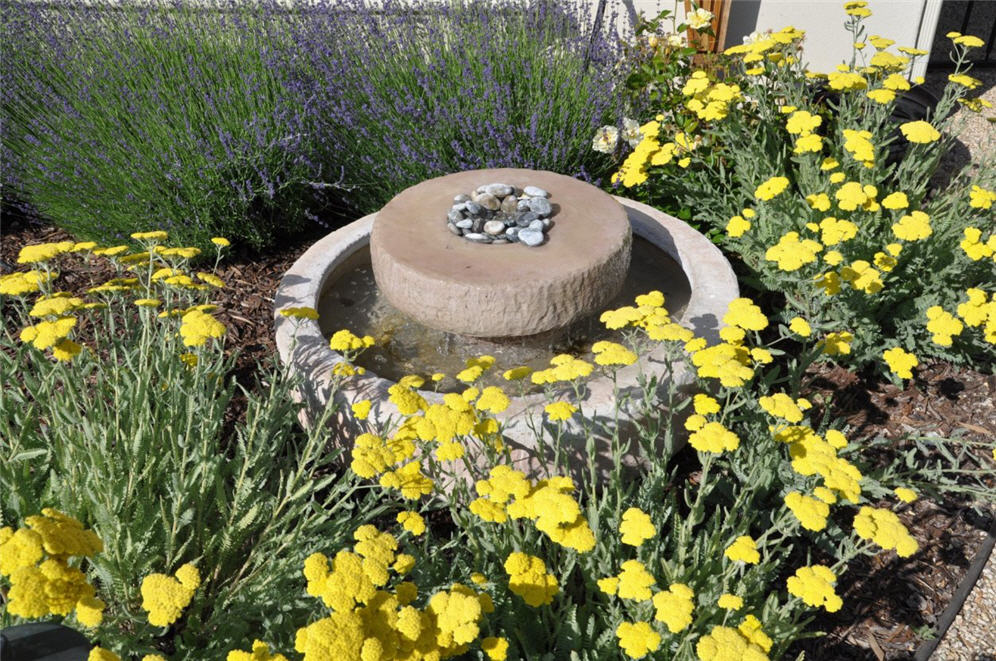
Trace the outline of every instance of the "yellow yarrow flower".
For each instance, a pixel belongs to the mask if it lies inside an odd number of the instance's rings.
[[[892,210],[903,209],[908,208],[909,202],[905,193],[901,192],[893,192],[884,198],[881,203],[882,207]]]
[[[62,254],[72,251],[75,246],[75,242],[71,241],[66,241],[62,242],[38,244],[23,246],[18,255],[17,263],[21,264],[30,263],[46,262]]]
[[[728,610],[740,610],[743,606],[743,600],[741,597],[727,593],[723,593],[717,601],[717,605],[721,608]]]
[[[540,558],[519,552],[513,552],[507,558],[504,564],[505,569],[509,576],[509,589],[515,594],[521,597],[529,606],[536,607],[550,603],[559,591],[559,586],[555,577],[547,572],[545,562]]]
[[[916,210],[907,215],[902,216],[899,222],[892,225],[892,231],[897,238],[907,241],[915,241],[927,238],[932,234],[932,229],[929,222],[929,217],[926,213]]]
[[[615,632],[619,640],[619,646],[629,658],[639,659],[658,649],[661,642],[661,636],[651,628],[650,624],[646,622],[639,622],[633,623],[624,621],[620,623]]]
[[[688,627],[692,622],[692,615],[694,608],[694,593],[689,586],[679,583],[672,583],[666,591],[662,591],[653,596],[653,604],[656,610],[655,620],[665,623],[671,633],[677,633]]]
[[[742,297],[733,300],[729,304],[726,313],[723,318],[723,322],[747,330],[761,331],[768,326],[768,320],[759,307],[753,303],[752,299]]]
[[[894,512],[886,509],[879,509],[863,506],[855,517],[854,522],[854,528],[857,535],[862,538],[873,541],[886,550],[895,549],[900,557],[910,557],[919,549],[918,544],[905,527]]]
[[[502,637],[488,637],[481,640],[481,648],[485,653],[490,661],[505,661],[507,657],[507,653],[509,645],[508,640]]]
[[[422,535],[426,530],[426,525],[424,519],[418,512],[412,511],[404,511],[397,514],[397,521],[402,525],[404,529],[416,536]]]
[[[758,186],[755,192],[755,198],[765,201],[769,201],[786,190],[789,184],[789,180],[785,177],[780,176],[776,176],[770,178]]]
[[[883,356],[891,371],[901,378],[907,379],[912,378],[912,368],[916,367],[919,363],[915,355],[907,352],[902,347],[894,347],[884,351]]]
[[[833,587],[836,582],[836,575],[828,568],[822,565],[814,565],[797,569],[794,576],[788,578],[787,583],[789,593],[800,598],[808,605],[815,607],[822,607],[828,612],[837,612],[842,607],[843,603],[839,596],[835,593]]]
[[[250,651],[233,650],[228,653],[225,661],[288,661],[286,657],[282,654],[272,654],[267,644],[259,640],[254,640]]]
[[[143,598],[142,608],[148,612],[148,620],[153,626],[166,627],[176,621],[190,602],[196,589],[200,583],[199,573],[193,565],[185,564],[172,576],[155,573],[145,577],[142,582],[140,590]]]
[[[962,331],[964,327],[961,321],[939,306],[932,306],[926,310],[926,314],[928,321],[926,327],[927,331],[933,334],[932,341],[941,346],[951,346],[953,336],[959,335]]]
[[[87,661],[121,661],[120,656],[113,652],[96,645],[90,651],[87,657]]]
[[[807,410],[812,407],[808,400],[801,398],[797,400],[793,400],[790,396],[784,393],[777,393],[770,396],[761,396],[758,401],[762,409],[771,415],[785,420],[791,423],[796,423],[801,421],[804,416],[803,411]]]
[[[789,322],[789,330],[798,335],[805,337],[809,337],[811,333],[811,328],[808,322],[800,317],[796,316]]]
[[[808,239],[800,241],[798,232],[792,231],[783,235],[777,244],[767,249],[765,256],[765,260],[776,262],[780,270],[788,272],[795,271],[805,265],[816,261],[816,254],[823,250],[821,243]]]
[[[637,507],[631,507],[624,512],[620,526],[621,539],[622,543],[638,547],[645,541],[655,536],[657,531],[649,516]]]
[[[990,209],[996,200],[996,191],[991,191],[983,188],[977,185],[973,185],[969,193],[970,199],[969,206],[975,208],[986,210]]]
[[[903,135],[910,142],[924,144],[934,142],[940,138],[941,134],[929,123],[921,120],[901,124],[899,128]]]
[[[850,353],[851,349],[850,345],[854,338],[852,333],[845,331],[839,332],[832,332],[827,335],[823,342],[823,352],[828,355],[845,355]]]
[[[187,312],[182,316],[182,322],[179,331],[185,346],[203,346],[209,338],[221,339],[227,331],[225,326],[211,315],[195,309]]]
[[[733,238],[739,238],[751,228],[751,223],[740,215],[737,215],[732,217],[726,226],[726,230],[728,235]]]
[[[767,661],[768,657],[762,648],[752,642],[739,631],[733,628],[722,626],[713,626],[708,634],[701,637],[696,644],[696,654],[700,661]]]
[[[548,415],[551,421],[561,421],[568,420],[578,409],[573,405],[565,401],[559,401],[546,405],[544,409]]]
[[[21,341],[32,344],[36,349],[43,350],[52,346],[67,337],[78,321],[76,317],[68,316],[49,321],[43,321],[31,326],[28,326],[21,330],[19,337]]]
[[[688,441],[689,445],[698,451],[703,452],[720,453],[724,451],[734,451],[740,446],[740,439],[736,434],[718,422],[710,421],[690,435]]]
[[[620,365],[630,365],[636,362],[637,355],[621,344],[607,341],[598,341],[593,344],[592,351],[595,355],[594,363],[605,366]]]
[[[901,501],[905,503],[912,503],[918,499],[918,494],[912,489],[905,487],[898,487],[893,490],[894,492]]]
[[[829,514],[828,504],[816,499],[794,491],[787,494],[784,499],[786,505],[796,517],[804,528],[814,531],[823,530],[826,526],[826,520]]]

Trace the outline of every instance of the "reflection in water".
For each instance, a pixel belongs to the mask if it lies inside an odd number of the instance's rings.
[[[439,371],[451,377],[463,369],[467,358],[485,354],[495,356],[496,364],[481,380],[482,385],[500,385],[505,383],[500,375],[505,370],[523,364],[540,370],[548,366],[550,358],[563,352],[588,360],[592,359],[590,346],[601,339],[619,340],[619,331],[608,331],[598,320],[599,313],[578,321],[567,328],[530,337],[488,340],[457,335],[429,328],[409,318],[393,307],[377,289],[370,264],[368,249],[363,249],[337,274],[333,274],[319,304],[320,324],[326,338],[339,329],[346,328],[359,335],[371,335],[377,340],[376,346],[366,351],[357,362],[379,376],[395,381],[408,374],[417,374],[426,377]],[[634,235],[630,270],[619,294],[605,309],[632,304],[635,296],[656,289],[665,293],[666,307],[673,317],[680,321],[690,295],[689,285],[679,265],[668,255],[646,240]],[[441,383],[443,391],[460,391],[466,386],[448,377]]]

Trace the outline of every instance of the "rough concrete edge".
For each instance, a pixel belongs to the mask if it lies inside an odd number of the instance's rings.
[[[355,252],[368,244],[375,213],[351,223],[318,241],[295,262],[282,279],[274,299],[274,319],[278,352],[284,364],[293,363],[299,373],[311,375],[302,385],[302,396],[314,407],[322,407],[327,401],[330,370],[343,360],[341,354],[330,350],[317,321],[283,317],[278,310],[291,306],[316,307],[329,275]],[[682,321],[711,344],[717,341],[722,317],[729,302],[739,295],[739,287],[731,267],[719,249],[686,223],[645,204],[614,195],[626,210],[635,234],[649,240],[678,262],[689,281],[692,291]],[[351,388],[334,393],[341,404],[368,398],[375,403],[370,419],[381,420],[399,413],[387,399],[390,381],[368,372],[351,378]],[[612,415],[614,387],[610,379],[603,377],[585,382],[589,393],[584,403],[590,416]],[[544,394],[537,393],[513,398],[510,407],[497,417],[509,434],[518,425],[524,426],[523,413],[544,403]],[[662,362],[667,348],[662,346],[635,364],[621,369],[617,374],[618,383],[635,383],[640,372]],[[692,379],[688,367],[672,372],[671,379],[681,385],[687,385]],[[431,391],[418,391],[429,403],[442,403],[442,395]],[[340,420],[346,428],[352,423],[351,416],[345,414]]]

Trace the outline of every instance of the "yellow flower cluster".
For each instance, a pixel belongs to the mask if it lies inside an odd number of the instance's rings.
[[[46,262],[51,260],[58,256],[66,253],[73,252],[78,244],[72,241],[65,241],[61,242],[49,243],[30,245],[24,246],[20,251],[18,256],[17,263],[22,264],[32,264]]]
[[[987,300],[985,291],[975,288],[969,288],[966,292],[968,299],[957,306],[957,313],[969,327],[976,327],[983,326],[984,340],[992,344],[996,344],[996,292]]]
[[[932,341],[941,346],[950,347],[953,343],[953,337],[959,335],[964,328],[964,324],[950,313],[944,310],[939,306],[932,306],[926,310],[926,316],[928,320],[926,327],[927,331],[932,333]]]
[[[574,483],[569,477],[554,476],[532,484],[523,473],[504,465],[498,465],[491,469],[488,479],[479,481],[474,485],[480,497],[469,504],[470,511],[487,522],[504,523],[509,519],[529,519],[535,522],[536,528],[547,535],[554,542],[582,553],[589,551],[595,546],[594,535],[577,502],[571,494],[574,490]]]
[[[795,62],[799,43],[806,34],[802,31],[789,26],[778,31],[766,34],[748,43],[727,48],[724,53],[728,55],[742,56],[741,60],[746,67],[744,71],[747,75],[760,75],[765,73],[769,64],[781,67],[786,66]]]
[[[592,346],[592,351],[596,356],[594,360],[597,364],[605,366],[622,365],[622,366],[634,364],[637,359],[637,355],[623,345],[614,342],[604,341],[597,341]]]
[[[40,515],[25,517],[26,527],[15,530],[9,527],[0,528],[0,574],[10,579],[6,609],[11,615],[32,619],[55,615],[66,616],[75,610],[76,618],[84,627],[95,627],[101,623],[106,604],[95,596],[95,589],[87,582],[84,572],[68,563],[72,557],[91,557],[103,550],[103,543],[92,530],[85,529],[79,521],[55,509],[45,507]]]
[[[973,261],[979,261],[985,258],[992,256],[996,262],[996,233],[991,234],[986,242],[981,241],[982,233],[978,228],[972,227],[968,227],[963,230],[964,238],[960,243],[960,246],[967,256]]]
[[[789,181],[786,177],[780,176],[774,176],[760,184],[756,189],[754,194],[757,199],[764,201],[769,201],[783,192],[788,188]]]
[[[744,98],[738,85],[719,82],[712,82],[704,71],[699,70],[692,73],[682,90],[682,94],[689,98],[685,102],[685,106],[700,119],[706,121],[714,121],[721,120],[727,116],[730,105]]]
[[[801,422],[804,416],[803,411],[807,410],[812,407],[808,400],[801,398],[797,400],[793,400],[790,396],[784,393],[777,393],[770,396],[761,396],[758,401],[762,409],[774,417],[779,418],[791,423],[796,423]]]
[[[624,306],[620,308],[603,312],[599,320],[610,330],[616,330],[628,327],[641,328],[653,341],[666,341],[687,342],[693,339],[694,335],[691,331],[672,321],[664,306],[665,299],[663,293],[655,290],[635,297],[636,306]]]
[[[765,260],[776,262],[779,269],[788,272],[794,271],[817,260],[817,254],[822,251],[823,247],[819,242],[809,239],[800,240],[799,232],[791,231],[781,237],[777,244],[768,248],[765,254]]]
[[[973,185],[969,193],[970,199],[969,206],[985,210],[989,210],[996,201],[996,191],[985,189],[977,185]]]
[[[645,541],[652,538],[656,535],[657,531],[650,518],[647,514],[638,508],[634,507],[630,507],[623,514],[619,529],[622,536],[621,539],[622,543],[633,546],[638,547]]]
[[[828,567],[821,565],[815,565],[800,568],[796,570],[795,575],[787,578],[787,585],[789,593],[802,599],[807,605],[815,607],[822,607],[828,612],[835,612],[839,610],[843,603],[841,599],[834,591],[833,587],[836,581],[836,576]]]
[[[77,322],[77,318],[72,316],[60,316],[53,319],[40,322],[22,329],[19,336],[22,342],[30,343],[37,349],[42,350],[51,348],[56,359],[62,361],[68,361],[81,352],[83,346],[67,338]]]
[[[559,354],[550,360],[551,367],[543,370],[534,371],[530,376],[532,383],[539,385],[550,384],[558,382],[569,382],[589,376],[593,370],[593,365],[568,354]]]
[[[724,626],[713,626],[708,634],[699,639],[696,645],[696,655],[702,661],[767,661],[772,641],[760,628],[760,623],[755,616],[749,614],[737,629]]]
[[[335,332],[330,339],[329,347],[334,351],[346,352],[349,351],[358,351],[374,345],[374,339],[370,336],[358,337],[348,330],[342,329]]]
[[[666,589],[655,593],[650,589],[656,586],[656,580],[643,563],[637,560],[629,560],[622,563],[620,574],[597,580],[598,586],[604,593],[617,596],[621,599],[640,601],[651,600],[656,610],[655,620],[665,623],[671,633],[676,633],[685,629],[691,624],[694,607],[694,592],[686,584],[674,583]]]
[[[148,612],[148,622],[154,626],[161,627],[169,626],[181,616],[182,612],[190,603],[194,593],[201,583],[199,571],[190,563],[182,565],[172,576],[157,573],[150,574],[143,579],[141,586],[142,602],[141,607]]]
[[[688,154],[696,148],[698,139],[681,132],[674,134],[672,141],[661,144],[658,140],[661,128],[659,121],[653,120],[639,127],[639,134],[643,137],[610,180],[614,184],[620,184],[628,188],[645,183],[648,177],[647,166],[665,166],[679,155],[678,166],[687,168],[691,157],[683,154]],[[718,92],[714,101],[720,103],[719,98],[733,93],[731,86],[724,86],[724,90]],[[708,113],[712,114],[718,110],[718,106],[714,106]]]
[[[458,583],[431,596],[424,610],[411,605],[417,596],[417,586],[410,582],[399,582],[390,590],[391,572],[400,576],[408,573],[416,563],[412,556],[396,553],[399,544],[393,536],[366,524],[353,532],[356,543],[353,551],[340,550],[330,564],[326,555],[317,552],[306,559],[304,567],[308,593],[321,598],[332,611],[330,615],[298,630],[295,641],[295,650],[304,655],[305,661],[322,661],[329,659],[360,661],[443,659],[466,653],[480,632],[480,623],[484,615],[495,610],[491,597]],[[492,659],[504,659],[507,642],[503,646],[500,639],[484,639],[482,646]]]
[[[725,557],[735,562],[743,562],[749,564],[757,564],[760,560],[760,555],[757,549],[756,542],[752,537],[744,535],[737,538],[724,552]]]
[[[226,332],[226,327],[209,313],[195,309],[183,314],[179,332],[185,346],[203,346],[211,338],[222,338]]]
[[[265,642],[258,640],[254,640],[250,651],[233,650],[228,653],[225,661],[288,661],[286,657],[282,654],[273,654]]]
[[[6,275],[0,276],[0,295],[17,296],[37,292],[43,286],[58,276],[58,273],[54,271],[49,272],[34,270],[23,272],[17,272]]]
[[[535,607],[551,603],[554,597],[559,591],[559,587],[556,577],[548,573],[545,564],[541,558],[520,552],[512,552],[507,558],[504,564],[505,569],[509,576],[509,589],[522,598],[529,605]]]
[[[657,650],[661,642],[661,636],[646,622],[637,622],[633,623],[624,621],[619,624],[615,632],[618,639],[620,648],[631,658],[636,659],[642,658],[648,654]]]
[[[666,591],[657,592],[653,597],[652,601],[655,608],[655,620],[665,623],[671,633],[677,633],[688,627],[692,621],[692,614],[694,610],[694,593],[690,587],[681,583],[672,583]]]
[[[821,500],[794,491],[787,494],[784,499],[786,505],[796,517],[804,528],[815,531],[823,530],[826,526],[826,520],[829,514],[829,506]]]
[[[910,557],[919,549],[918,544],[905,527],[894,512],[886,509],[879,509],[863,506],[855,517],[854,522],[854,528],[859,537],[873,541],[886,550],[895,549],[900,557]]]
[[[823,485],[833,493],[837,493],[852,502],[857,502],[861,492],[860,483],[862,476],[859,470],[844,458],[837,455],[837,450],[846,446],[848,440],[837,430],[828,430],[823,439],[808,426],[790,426],[775,429],[775,439],[788,444],[793,470],[803,476],[821,475],[823,481]],[[832,504],[837,499],[826,497],[819,499]],[[792,497],[796,503],[808,502]],[[802,507],[809,512],[813,509]],[[809,520],[813,521],[814,517],[810,515]]]
[[[915,355],[906,351],[900,347],[894,347],[884,351],[883,356],[891,371],[901,378],[912,378],[912,369],[917,366],[919,362]]]

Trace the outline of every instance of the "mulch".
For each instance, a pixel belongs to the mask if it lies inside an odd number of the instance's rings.
[[[992,523],[988,516],[978,514],[967,499],[952,496],[935,503],[921,498],[900,513],[922,549],[910,559],[900,559],[893,553],[858,559],[837,586],[846,607],[836,614],[821,613],[812,628],[828,633],[794,644],[785,658],[794,659],[804,650],[806,658],[823,661],[908,660],[943,612]],[[907,435],[960,435],[967,439],[991,442],[996,438],[996,375],[945,364],[922,365],[916,378],[901,387],[835,366],[823,366],[813,372],[808,395],[833,395],[831,415],[851,427],[851,440],[889,438],[902,450]],[[239,351],[235,376],[247,385],[260,366],[277,364],[272,317],[273,296],[284,272],[325,230],[317,230],[261,255],[235,251],[219,268],[218,275],[229,285],[212,296],[222,309],[216,314],[229,327],[225,345]],[[0,238],[0,274],[16,264],[17,253],[24,244],[72,239],[65,232],[37,220],[5,217]],[[59,281],[60,289],[80,293],[93,284],[115,276],[114,267],[98,259],[64,272]]]

